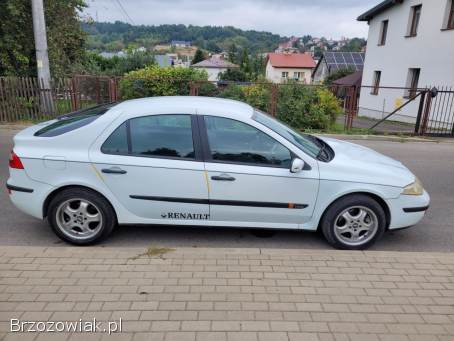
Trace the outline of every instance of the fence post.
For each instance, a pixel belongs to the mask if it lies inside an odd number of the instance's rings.
[[[70,93],[71,99],[71,107],[72,111],[76,111],[78,108],[77,88],[77,83],[76,76],[73,76],[71,79]]]
[[[432,102],[432,96],[428,95],[427,98],[422,118],[422,126],[420,130],[420,134],[418,135],[425,135],[427,129],[428,121],[429,116]]]
[[[424,106],[427,91],[425,91],[421,93],[420,103],[419,105],[417,117],[414,130],[414,134],[417,135],[419,134],[420,130],[421,119],[422,117]]]
[[[110,78],[109,81],[108,86],[109,84],[109,101],[111,102],[115,102],[118,100],[117,95],[117,84],[115,78]]]
[[[199,90],[200,84],[193,81],[190,81],[190,85],[189,94],[191,96],[198,96],[199,94]]]
[[[346,89],[345,108],[345,129],[348,130],[352,128],[353,122],[353,118],[355,114],[356,110],[357,96],[357,90],[356,86],[351,86]]]
[[[269,110],[269,114],[274,117],[276,116],[277,112],[278,91],[279,84],[272,84],[271,93],[270,106]]]

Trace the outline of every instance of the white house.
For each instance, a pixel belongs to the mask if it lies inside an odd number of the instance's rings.
[[[229,69],[239,68],[239,66],[228,61],[224,59],[223,55],[215,55],[207,59],[195,64],[191,65],[191,67],[197,68],[205,70],[208,74],[208,81],[215,81],[219,80],[219,74]]]
[[[380,118],[389,113],[402,104],[415,91],[400,89],[384,89],[379,87],[405,87],[413,89],[434,86],[454,86],[454,0],[385,0],[360,16],[357,20],[369,22],[369,30],[359,106],[359,115]],[[414,101],[392,118],[396,120],[414,122],[418,109],[419,101]]]
[[[269,53],[267,57],[266,72],[266,78],[274,83],[282,83],[291,79],[310,84],[312,72],[315,67],[315,62],[311,55],[304,53]]]
[[[191,41],[172,40],[171,42],[171,46],[178,47],[190,47],[192,45]]]

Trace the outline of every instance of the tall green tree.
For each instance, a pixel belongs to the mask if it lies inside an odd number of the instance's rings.
[[[251,72],[251,67],[248,50],[247,48],[243,48],[241,53],[240,66],[241,70],[247,74],[250,74]]]
[[[31,76],[36,76],[36,63],[33,32],[33,26],[30,0],[0,0],[0,75]],[[44,7],[51,72],[52,76],[62,76],[69,72],[71,65],[82,58],[85,52],[84,48],[85,34],[81,27],[79,14],[86,6],[85,0],[44,0]]]
[[[191,64],[195,64],[200,62],[204,60],[205,60],[205,56],[204,52],[200,49],[197,49],[195,53],[194,57]]]
[[[235,64],[237,62],[237,58],[238,50],[235,44],[234,43],[230,45],[228,52],[228,61],[229,61]]]

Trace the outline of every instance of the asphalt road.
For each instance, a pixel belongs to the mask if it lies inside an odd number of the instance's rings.
[[[412,251],[438,251],[445,252],[454,251],[454,143],[409,142],[353,141],[369,147],[403,162],[421,179],[431,196],[431,207],[426,216],[418,225],[409,229],[388,233],[372,249],[377,250]],[[120,247],[146,247],[150,246],[185,247],[247,247],[323,249],[330,248],[319,234],[309,232],[291,231],[278,231],[272,236],[256,236],[243,229],[233,229],[157,226],[121,226],[101,245]],[[66,245],[55,236],[45,221],[39,221],[22,213],[12,205],[5,190],[0,193],[0,245],[22,245],[45,246]],[[0,129],[0,176],[2,183],[6,182],[8,175],[8,159],[12,144],[12,137],[15,132],[7,129]]]

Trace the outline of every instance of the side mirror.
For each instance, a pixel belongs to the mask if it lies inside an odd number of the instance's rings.
[[[296,158],[292,160],[290,171],[292,173],[297,173],[302,171],[304,167],[305,164],[304,161],[298,158]]]

